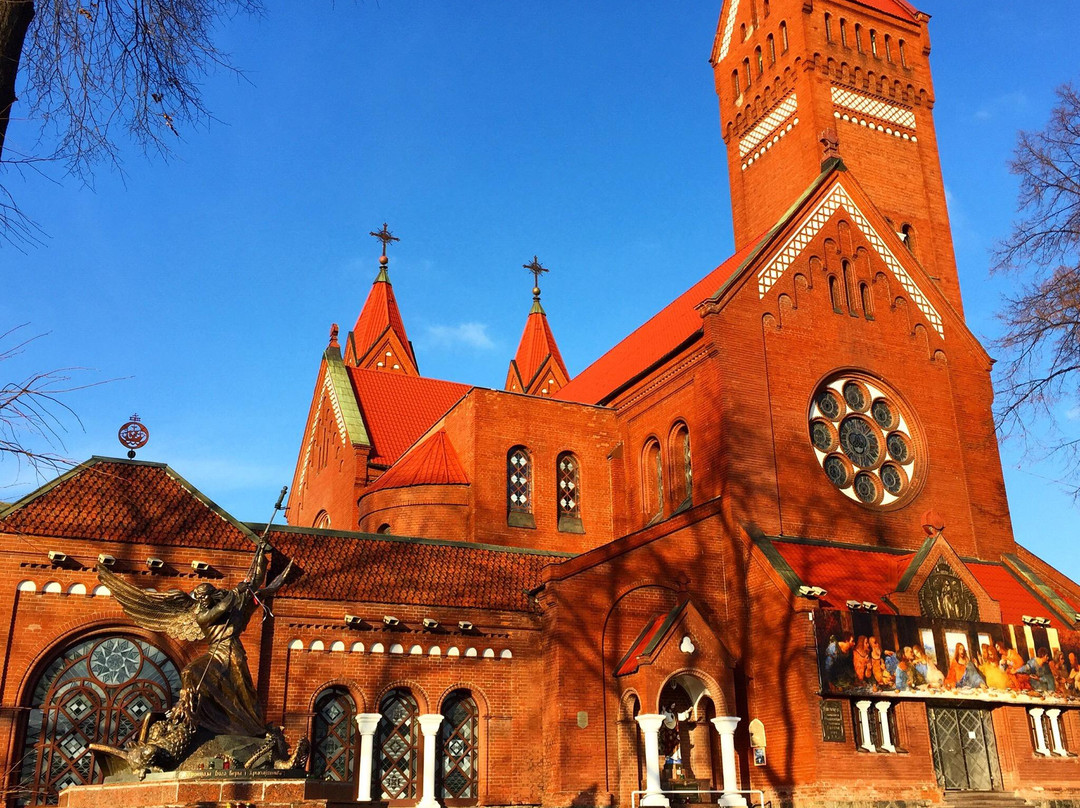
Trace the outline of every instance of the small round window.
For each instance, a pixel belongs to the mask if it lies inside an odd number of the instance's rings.
[[[848,498],[867,505],[888,506],[906,500],[914,493],[918,460],[912,417],[901,407],[898,397],[879,381],[854,374],[845,374],[833,378],[814,393],[809,414],[809,437],[812,448],[828,480]]]

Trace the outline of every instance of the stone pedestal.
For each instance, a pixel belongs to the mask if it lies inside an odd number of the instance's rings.
[[[71,786],[59,794],[59,808],[346,808],[356,808],[355,787],[352,783],[329,782],[310,779],[284,778],[248,779],[235,778],[185,777],[176,773],[149,774],[144,781],[95,785]]]

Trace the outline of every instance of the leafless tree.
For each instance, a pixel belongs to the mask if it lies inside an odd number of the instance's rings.
[[[995,256],[995,270],[1013,274],[1020,279],[1019,291],[1008,298],[999,314],[1004,334],[993,343],[1001,358],[997,376],[997,414],[999,426],[1005,433],[1022,436],[1028,447],[1059,456],[1070,480],[1080,479],[1080,436],[1069,434],[1060,417],[1062,407],[1080,407],[1080,191],[1080,93],[1068,83],[1057,90],[1058,102],[1045,129],[1037,132],[1021,132],[1010,168],[1020,179],[1019,216],[1008,239],[1000,244]],[[1071,484],[1075,492],[1080,493],[1080,483]]]
[[[9,382],[0,387],[0,462],[13,461],[19,468],[28,467],[39,475],[68,469],[75,463],[62,453],[64,446],[62,437],[70,423],[82,424],[77,415],[62,399],[65,394],[104,383],[104,381],[81,383],[75,380],[82,368],[60,368],[43,372],[34,372],[19,382]],[[0,365],[17,357],[42,335],[24,337],[24,324],[0,334]]]
[[[260,0],[0,0],[0,163],[32,164],[42,160],[59,160],[70,173],[86,181],[98,162],[118,162],[118,136],[128,137],[146,151],[167,154],[183,126],[205,122],[210,118],[202,97],[200,81],[217,66],[232,69],[228,57],[213,44],[213,32],[219,22],[238,13],[254,13],[260,9]],[[14,224],[18,218],[14,201],[0,188],[0,226]],[[25,119],[37,125],[26,129],[25,141],[15,144],[8,133],[10,121]]]

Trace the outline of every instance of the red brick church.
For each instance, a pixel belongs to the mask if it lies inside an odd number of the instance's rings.
[[[341,339],[335,325],[319,366],[284,525],[268,528],[278,569],[290,558],[300,571],[244,638],[268,719],[312,740],[311,776],[353,782],[357,798],[401,805],[673,806],[689,801],[780,806],[975,804],[1080,806],[1080,587],[1014,542],[991,414],[991,359],[965,325],[935,135],[927,16],[900,0],[724,0],[711,59],[729,165],[736,252],[576,376],[566,368],[537,290],[502,391],[421,376],[385,256],[354,327]],[[181,669],[198,651],[133,627],[93,574],[99,560],[143,587],[189,589],[203,580],[239,581],[263,525],[239,522],[162,464],[94,458],[0,512],[0,613],[4,614],[0,715],[6,799],[14,806],[54,804],[58,789],[99,777],[86,746],[95,739],[121,746],[145,714],[171,706]]]

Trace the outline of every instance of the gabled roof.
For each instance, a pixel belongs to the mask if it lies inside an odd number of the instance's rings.
[[[271,528],[270,541],[276,549],[295,561],[303,574],[284,589],[278,597],[341,601],[346,603],[369,602],[485,608],[525,612],[534,610],[527,592],[539,585],[542,568],[565,560],[570,554],[497,547],[488,545],[355,533],[341,534],[323,530],[291,528]]]
[[[701,331],[702,321],[697,305],[712,296],[742,265],[755,249],[760,240],[756,240],[742,250],[729,258],[581,372],[555,395],[560,399],[590,404],[601,403],[624,384],[640,376]]]
[[[414,447],[402,457],[366,491],[364,495],[377,490],[424,485],[468,485],[469,480],[457,454],[445,431],[439,430]]]
[[[632,674],[639,669],[642,657],[646,657],[654,652],[657,646],[669,631],[686,606],[687,601],[683,601],[668,611],[654,616],[648,620],[630,648],[617,665],[614,673],[616,677]]]
[[[405,358],[411,363],[415,372],[416,363],[411,344],[408,339],[400,312],[386,268],[382,267],[371,289],[352,332],[353,348],[355,352],[355,358],[358,362],[390,332],[394,333],[406,354]]]
[[[348,366],[348,372],[364,422],[367,427],[373,450],[371,462],[388,465],[392,464],[470,389],[469,385],[417,376],[410,376]]]
[[[1057,612],[1049,607],[1006,566],[995,562],[967,561],[966,566],[983,587],[1000,605],[1003,623],[1020,625],[1025,615],[1050,618],[1055,629],[1072,628],[1071,624],[1063,622]]]
[[[565,378],[570,378],[545,313],[537,302],[529,315],[513,362],[515,364],[523,386],[521,392],[531,392],[532,383],[550,355]]]
[[[247,527],[233,518],[165,464],[99,457],[94,457],[0,512],[0,532],[71,538],[98,538],[110,541],[248,551],[256,537]]]

